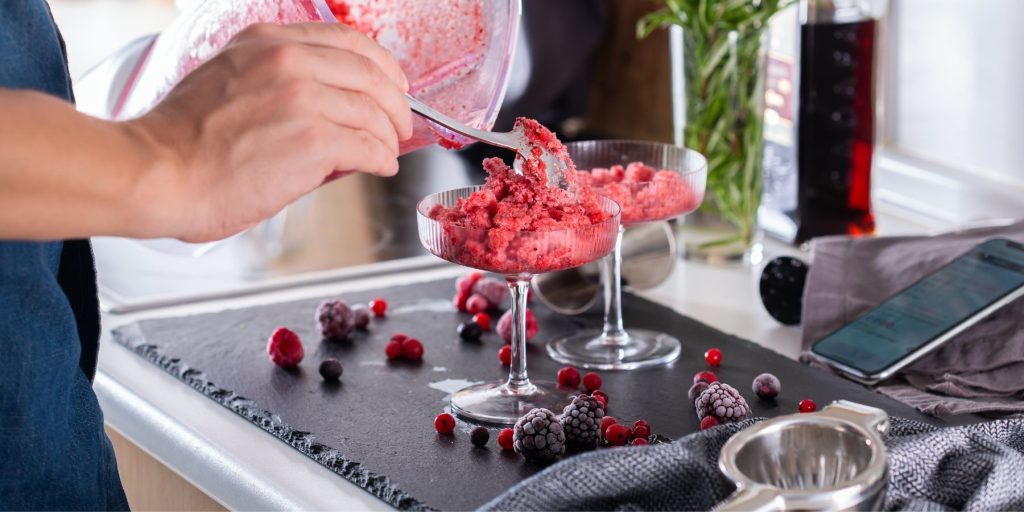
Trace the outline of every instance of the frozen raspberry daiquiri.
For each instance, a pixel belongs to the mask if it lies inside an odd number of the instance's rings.
[[[579,169],[588,169],[576,172],[576,183],[590,185],[601,195],[615,200],[622,208],[621,219],[622,229],[630,225],[668,219],[691,212],[703,202],[707,168],[706,159],[697,152],[670,145],[650,142],[609,140],[576,142],[567,145],[567,151]],[[548,354],[558,362],[592,369],[621,370],[666,364],[680,357],[680,341],[664,333],[638,329],[626,331],[623,326],[621,303],[621,231],[613,251],[604,261],[605,295],[606,299],[603,329],[586,330],[548,343]]]
[[[620,208],[613,200],[596,194],[589,186],[576,183],[574,171],[564,178],[567,189],[548,186],[546,165],[539,159],[541,147],[547,149],[571,165],[564,147],[552,133],[535,122],[521,119],[535,151],[517,158],[518,173],[498,159],[485,160],[484,167],[490,173],[485,185],[445,191],[427,197],[418,204],[418,226],[422,243],[432,253],[449,261],[481,270],[505,274],[512,296],[512,359],[508,381],[471,386],[453,394],[451,400],[452,411],[467,419],[490,424],[511,425],[531,409],[540,408],[559,410],[569,402],[569,390],[560,389],[555,382],[530,382],[526,365],[526,310],[530,282],[534,274],[565,269],[591,262],[611,253],[619,231]]]

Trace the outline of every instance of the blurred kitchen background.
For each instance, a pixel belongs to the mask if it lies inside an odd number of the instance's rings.
[[[882,22],[882,37],[878,49],[878,103],[873,174],[874,207],[880,233],[897,233],[907,229],[943,230],[967,224],[1024,216],[1024,82],[1024,0],[890,0]],[[192,247],[167,241],[148,243],[106,238],[95,241],[101,288],[106,307],[125,309],[186,293],[214,292],[273,276],[319,271],[425,254],[416,236],[415,203],[426,193],[483,181],[478,161],[495,153],[488,148],[472,146],[454,153],[435,146],[404,156],[400,175],[390,180],[356,175],[331,183],[258,228],[215,246]],[[670,31],[660,30],[643,40],[636,39],[636,20],[665,3],[645,0],[523,0],[524,18],[509,88],[495,130],[509,129],[515,115],[534,117],[556,130],[564,140],[609,137],[674,141]],[[52,10],[67,42],[72,77],[83,77],[94,65],[140,36],[158,32],[182,10],[203,0],[50,0]]]

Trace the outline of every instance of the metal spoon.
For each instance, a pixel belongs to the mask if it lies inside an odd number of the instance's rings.
[[[469,138],[495,146],[514,151],[525,159],[531,157],[531,152],[535,145],[530,143],[523,129],[517,126],[511,132],[494,132],[476,129],[457,121],[421,102],[407,93],[406,98],[412,111],[425,118],[451,131]],[[567,163],[555,155],[546,148],[540,147],[542,153],[540,159],[545,165],[548,186],[554,186],[564,189],[568,188],[565,178],[570,169]],[[523,172],[517,166],[516,170],[521,174]]]

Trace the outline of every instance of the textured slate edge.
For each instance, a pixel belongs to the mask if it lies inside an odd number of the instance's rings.
[[[387,477],[370,471],[360,463],[348,459],[337,450],[315,441],[315,436],[311,433],[294,429],[278,416],[259,407],[257,403],[211,382],[202,371],[188,366],[179,359],[163,354],[156,345],[146,343],[145,338],[137,323],[135,323],[112,330],[113,339],[201,393],[247,420],[332,471],[390,505],[402,510],[435,510],[392,484]]]

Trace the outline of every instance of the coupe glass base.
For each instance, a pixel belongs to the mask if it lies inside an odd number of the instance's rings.
[[[677,339],[667,334],[641,329],[630,329],[624,337],[617,337],[604,336],[601,330],[593,329],[584,331],[550,342],[547,346],[549,355],[558,362],[589,369],[606,370],[628,370],[669,364],[678,358],[681,352],[681,344]]]
[[[526,388],[517,390],[509,387],[505,381],[474,385],[460,390],[453,394],[450,401],[452,412],[460,417],[474,422],[494,425],[511,426],[521,417],[534,408],[546,408],[558,414],[571,402],[571,396],[580,394],[578,390],[570,388],[560,388],[555,382],[541,381],[532,381]]]

